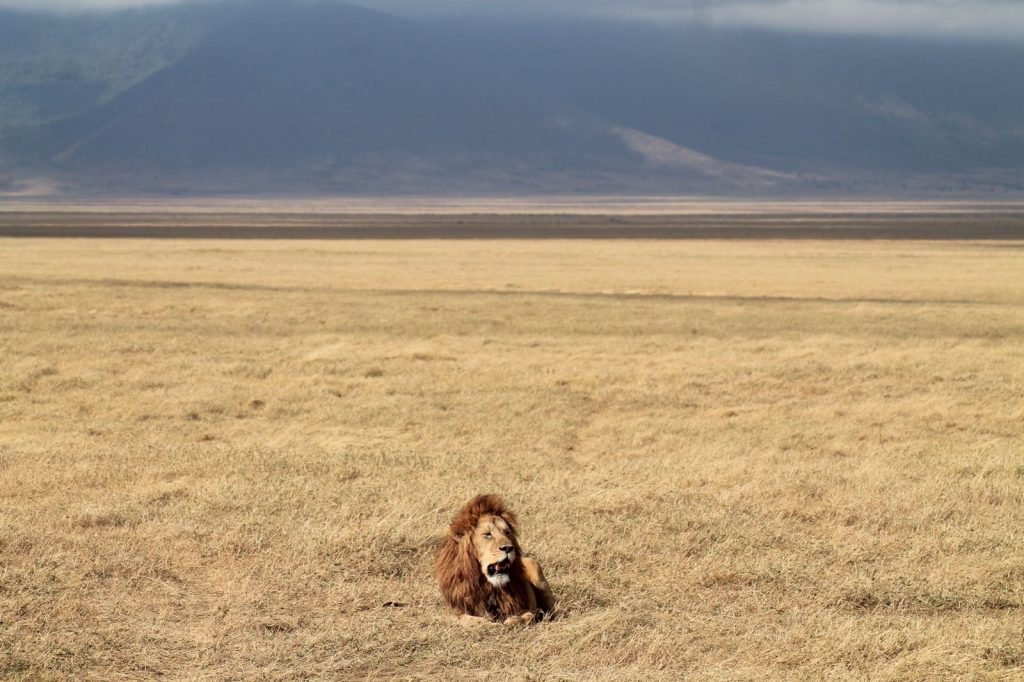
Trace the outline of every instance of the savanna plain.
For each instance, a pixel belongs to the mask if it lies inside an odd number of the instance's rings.
[[[1024,666],[1024,246],[1015,241],[697,240],[376,240],[46,239],[0,239],[0,677],[11,679],[752,679],[1022,679]],[[523,549],[542,563],[559,602],[552,618],[531,628],[459,627],[444,612],[432,576],[432,553],[456,507],[480,491],[501,493],[521,518]]]

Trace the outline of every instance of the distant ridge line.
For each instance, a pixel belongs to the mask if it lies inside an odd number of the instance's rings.
[[[0,212],[0,237],[17,238],[340,240],[409,240],[420,239],[483,240],[546,239],[617,240],[640,239],[671,240],[959,240],[1024,241],[1024,211],[1002,213],[842,214],[781,216],[777,214],[752,215],[610,216],[574,215],[459,215],[441,216],[391,215],[314,215],[224,214],[48,212]]]

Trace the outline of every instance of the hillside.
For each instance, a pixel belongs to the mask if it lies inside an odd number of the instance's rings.
[[[340,3],[269,0],[253,4],[201,4],[72,17],[7,12],[2,26],[0,90],[8,95],[0,112],[0,169],[19,177],[56,177],[67,191],[202,193],[611,193],[834,194],[886,191],[1005,194],[1024,190],[1024,89],[1005,86],[999,75],[1024,71],[1024,49],[1010,45],[871,38],[842,38],[691,27],[666,28],[576,20],[499,22],[481,19],[413,21]]]

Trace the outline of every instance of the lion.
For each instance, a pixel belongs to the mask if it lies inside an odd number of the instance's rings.
[[[517,538],[518,520],[499,496],[489,494],[475,496],[461,508],[452,521],[447,534],[437,550],[435,558],[435,572],[445,603],[463,625],[503,622],[507,625],[529,624],[540,620],[551,611],[555,601],[539,564],[533,559],[524,557]]]

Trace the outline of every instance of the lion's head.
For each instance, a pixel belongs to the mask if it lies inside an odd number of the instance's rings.
[[[461,613],[491,617],[514,615],[522,611],[527,600],[525,590],[530,588],[523,578],[522,555],[517,538],[517,519],[500,497],[493,495],[478,495],[466,503],[451,522],[448,533],[438,549],[436,556],[435,570],[442,593],[448,606]]]

